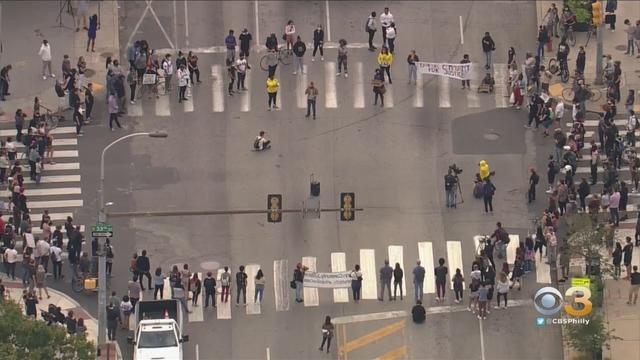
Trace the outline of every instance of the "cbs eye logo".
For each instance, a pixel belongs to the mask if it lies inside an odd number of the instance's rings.
[[[551,287],[545,287],[538,290],[535,295],[533,301],[535,309],[541,314],[547,316],[552,315],[558,312],[564,307],[564,311],[568,314],[577,317],[587,316],[592,310],[592,304],[589,300],[591,296],[591,292],[589,288],[579,286],[568,288],[563,297],[561,293],[558,289]]]

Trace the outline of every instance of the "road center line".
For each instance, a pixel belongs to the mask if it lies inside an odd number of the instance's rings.
[[[184,6],[185,26],[185,35],[186,47],[189,47],[189,25],[188,8],[188,4],[187,0],[184,0]]]
[[[177,11],[176,0],[174,0],[172,1],[173,13],[173,25],[174,39],[174,43],[176,49],[178,47],[178,43],[177,24]]]
[[[325,0],[326,16],[326,22],[327,36],[327,40],[330,41],[331,41],[331,28],[330,15],[329,4],[329,0]]]
[[[255,32],[256,36],[255,41],[256,44],[260,43],[261,39],[260,37],[259,18],[259,7],[258,0],[255,0],[254,3],[255,26]]]
[[[483,330],[482,321],[483,320],[479,319],[480,336],[481,354],[481,359],[483,360],[487,359],[485,357],[485,350],[484,337]],[[489,304],[486,305],[489,306]]]

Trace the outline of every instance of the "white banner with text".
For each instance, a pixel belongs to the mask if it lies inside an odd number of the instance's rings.
[[[423,74],[428,74],[442,76],[462,80],[468,80],[472,78],[473,63],[458,64],[440,63],[416,62],[417,71]]]
[[[335,272],[329,273],[313,272],[307,271],[304,275],[304,279],[303,283],[304,287],[311,288],[347,288],[351,287],[351,271]]]

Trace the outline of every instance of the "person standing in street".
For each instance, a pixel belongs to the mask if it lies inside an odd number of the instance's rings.
[[[278,110],[276,98],[277,98],[277,94],[279,87],[279,83],[277,79],[275,79],[273,75],[270,75],[266,82],[266,85],[268,97],[268,111],[271,111],[273,109]]]
[[[9,96],[11,94],[8,92],[9,88],[9,83],[10,81],[9,72],[12,68],[12,65],[7,65],[1,69],[0,70],[0,101],[5,101],[5,96]]]
[[[290,19],[284,29],[284,36],[286,43],[286,48],[287,50],[292,49],[292,48],[296,34],[296,29],[293,21],[291,20]]]
[[[391,54],[394,54],[395,47],[395,43],[397,32],[396,33],[395,23],[392,22],[389,27],[388,27],[386,32],[387,42],[388,47]]]
[[[63,277],[62,272],[62,249],[54,241],[50,247],[50,251],[52,263],[53,268],[52,268],[54,280],[56,280]],[[7,275],[8,277],[8,272]]]
[[[36,286],[38,290],[39,295],[39,299],[42,300],[42,291],[44,290],[45,294],[48,300],[50,297],[46,283],[46,271],[43,265],[41,264],[36,266],[38,267],[37,268],[35,276],[35,280]]]
[[[559,20],[558,10],[555,4],[553,2],[547,12],[546,16],[545,14],[547,24],[548,34],[549,37],[554,36],[557,38],[559,37],[558,32],[558,26]]]
[[[383,301],[383,298],[385,287],[387,288],[389,300],[392,300],[391,293],[391,282],[393,275],[393,270],[389,264],[389,260],[384,260],[384,266],[380,268],[379,272],[381,288],[380,294],[379,301]]]
[[[502,309],[500,308],[507,309],[507,303],[508,293],[510,289],[509,282],[507,275],[503,272],[500,272],[499,279],[496,286],[497,294],[497,306],[495,306],[495,309]],[[504,300],[504,305],[502,308],[499,301],[502,297]]]
[[[43,41],[38,54],[41,58],[42,62],[42,76],[43,80],[47,80],[47,76],[45,70],[48,70],[49,76],[51,78],[55,78],[55,74],[51,71],[51,61],[52,57],[51,52],[51,47],[47,39],[43,40]]]
[[[576,70],[580,75],[584,75],[584,71],[586,64],[586,52],[583,46],[580,46],[579,49],[576,59]]]
[[[539,181],[539,176],[535,170],[534,168],[530,168],[529,188],[528,193],[528,203],[532,203],[536,198],[536,187]]]
[[[408,84],[411,84],[412,79],[415,85],[416,83],[417,85],[417,67],[416,62],[420,61],[418,56],[417,55],[415,50],[411,50],[411,51],[407,58],[409,79]]]
[[[482,39],[482,46],[483,52],[485,56],[485,69],[488,70],[491,68],[492,62],[492,52],[495,51],[495,44],[489,32],[485,32],[485,34],[483,38]]]
[[[128,294],[132,307],[132,312],[135,312],[135,307],[141,297],[141,291],[143,291],[140,284],[138,283],[138,279],[135,275],[133,278],[129,280],[127,286],[128,290]]]
[[[638,296],[640,289],[640,274],[638,271],[638,266],[634,265],[633,267],[633,271],[630,276],[630,285],[628,298],[627,305],[637,305]]]
[[[179,86],[179,104],[183,101],[187,101],[186,95],[186,91],[187,87],[189,84],[189,75],[185,65],[181,64],[179,69],[177,73]]]
[[[401,268],[399,263],[396,263],[393,271],[394,289],[394,293],[393,300],[397,300],[397,291],[399,287],[400,289],[400,294],[401,302],[403,299],[403,289],[402,285],[403,275],[403,269]]]
[[[488,298],[488,289],[485,284],[484,282],[480,282],[480,287],[478,290],[478,314],[477,318],[482,320],[486,319]]]
[[[461,269],[457,268],[452,280],[453,284],[453,289],[455,294],[455,298],[454,302],[457,304],[463,302],[463,289],[464,277],[462,276]]]
[[[305,74],[304,67],[304,55],[306,51],[306,44],[302,41],[300,36],[297,36],[296,41],[293,46],[294,60],[294,70],[293,75],[297,75],[298,71],[302,74]]]
[[[228,302],[229,294],[230,292],[231,276],[229,273],[229,267],[225,265],[224,270],[224,271],[221,275],[220,281],[221,283],[221,302],[224,303]]]
[[[245,86],[245,81],[248,69],[251,69],[246,58],[245,59],[244,53],[240,53],[239,58],[236,62],[235,66],[237,73],[237,91],[246,91],[247,89]]]
[[[161,64],[163,71],[164,69],[165,89],[165,94],[167,94],[171,92],[172,88],[172,83],[171,83],[174,72],[174,66],[172,61],[171,60],[171,54],[166,54],[164,59],[162,60],[162,64]]]
[[[377,60],[382,74],[382,79],[384,82],[384,72],[386,72],[388,77],[389,83],[390,84],[392,84],[392,80],[390,72],[390,67],[393,61],[393,55],[389,52],[387,48],[383,46]]]
[[[298,304],[303,302],[303,286],[305,267],[301,263],[297,263],[293,276],[293,281],[295,285],[295,300]]]
[[[619,227],[619,221],[620,217],[619,214],[620,194],[618,190],[614,189],[612,194],[610,195],[609,200],[609,205],[610,219],[613,223],[615,227]]]
[[[91,52],[95,52],[95,41],[97,33],[98,27],[98,17],[95,13],[90,17],[89,22],[89,26],[87,30],[87,34],[88,38],[87,41],[86,52],[89,52],[89,47],[91,44]]]
[[[621,242],[616,242],[614,251],[612,253],[612,263],[614,268],[613,275],[614,280],[618,280],[620,276],[621,272],[622,252],[622,247],[620,243]]]
[[[342,67],[344,67],[344,72],[345,78],[348,77],[348,68],[347,53],[348,55],[347,43],[345,39],[340,39],[339,41],[337,62],[338,64],[338,73],[335,75],[340,76],[342,73]]]
[[[200,78],[200,71],[198,65],[198,56],[191,51],[189,51],[187,58],[187,67],[189,75],[189,80],[191,84],[199,84],[201,83]],[[195,76],[195,83],[194,80],[194,74]]]
[[[464,91],[465,87],[469,90],[471,89],[470,86],[470,81],[469,79],[465,80],[463,78],[462,83],[462,88]],[[463,59],[459,62],[462,64],[466,64],[471,62],[468,54],[464,54],[463,57]]]
[[[389,12],[389,8],[385,7],[383,12],[380,16],[380,20],[382,28],[382,44],[385,45],[387,44],[387,32],[389,28],[394,21],[394,19],[393,15]]]
[[[357,263],[351,273],[351,285],[353,297],[354,301],[357,302],[360,300],[360,295],[362,284],[362,279],[363,281],[361,270],[360,272],[360,267]]]
[[[444,180],[446,200],[446,208],[456,208],[455,195],[457,181],[456,178],[453,174],[450,167],[446,176],[445,174]]]
[[[629,280],[630,278],[631,270],[631,266],[633,250],[633,245],[631,241],[631,237],[627,236],[626,239],[626,243],[623,249],[623,263],[626,269],[626,275],[625,280]]]
[[[421,261],[417,259],[416,265],[412,271],[414,278],[413,277],[414,291],[414,296],[416,303],[418,300],[422,301],[423,297],[423,289],[425,274],[425,268],[421,265]]]
[[[137,75],[133,68],[131,69],[130,69],[127,75],[127,81],[129,85],[130,89],[130,104],[134,105],[135,103],[136,92],[137,82]]]
[[[246,273],[245,274],[245,269],[244,265],[239,266],[239,270],[236,274],[236,284],[237,288],[236,299],[236,306],[239,306],[240,295],[242,292],[243,302],[246,307],[246,295],[247,279],[248,277]]]
[[[330,351],[331,340],[333,336],[334,330],[334,326],[331,322],[331,318],[330,316],[326,316],[325,321],[322,326],[322,333],[323,337],[321,345],[319,348],[320,351],[324,351],[323,350],[325,343],[327,344],[326,353],[329,353]]]
[[[544,57],[544,48],[545,44],[549,41],[549,37],[548,30],[542,25],[540,25],[539,28],[537,38],[537,56]]]
[[[213,308],[216,308],[216,279],[212,276],[212,272],[210,270],[205,278],[203,283],[205,291],[204,307],[207,308],[209,305],[209,299],[211,299]]]
[[[245,27],[239,36],[238,39],[240,42],[240,51],[239,56],[247,59],[249,58],[250,44],[252,40],[252,36]]]
[[[166,278],[162,271],[162,267],[157,267],[155,271],[154,278],[154,300],[157,300],[159,294],[160,299],[163,299],[164,285],[165,278]]]
[[[444,258],[440,258],[438,261],[438,266],[434,270],[435,280],[437,292],[436,302],[440,302],[445,300],[446,277],[448,273],[448,269],[445,265],[444,266],[445,262]]]
[[[605,23],[608,18],[608,23],[610,26],[611,33],[615,31],[615,29],[616,17],[615,12],[617,9],[617,0],[607,0],[605,7]]]
[[[377,32],[376,15],[376,11],[372,12],[368,18],[366,23],[365,30],[368,34],[368,46],[369,44],[368,50],[370,51],[374,51],[378,48],[373,45],[373,41],[376,30]]]
[[[636,26],[632,24],[629,19],[625,19],[624,22],[625,26],[626,26],[624,31],[627,35],[627,49],[625,53],[627,55],[631,55],[632,57],[635,53],[634,40],[634,34],[636,30]]]
[[[483,187],[483,202],[484,200],[485,213],[491,212],[492,213],[493,211],[492,200],[495,193],[496,188],[489,178],[486,178]]]
[[[143,279],[146,275],[148,282],[148,289],[151,290],[153,289],[151,285],[150,262],[147,256],[147,250],[142,250],[141,254],[136,260],[136,270],[139,275],[139,279],[141,290],[143,291],[145,290],[143,284]]]
[[[234,93],[233,88],[236,77],[237,69],[235,65],[235,62],[227,58],[226,62],[228,78],[229,78],[228,91],[228,95],[232,97]]]
[[[263,269],[259,269],[256,274],[256,275],[254,279],[255,286],[254,293],[254,303],[256,304],[260,304],[262,303],[265,284],[266,280],[265,282],[264,274],[262,270]]]
[[[235,61],[235,49],[237,44],[236,39],[234,35],[234,30],[230,29],[227,37],[225,37],[226,55],[226,61],[231,60],[231,61]]]
[[[194,272],[190,280],[190,289],[192,293],[192,306],[196,307],[197,305],[198,307],[198,299],[201,292],[202,284],[197,272]]]
[[[107,316],[107,333],[109,341],[116,341],[116,334],[117,328],[120,318],[119,310],[115,308],[113,303],[110,302],[107,306],[106,314]]]
[[[386,91],[384,84],[384,76],[381,70],[379,68],[375,70],[375,74],[372,80],[372,83],[374,95],[374,105],[377,105],[378,97],[380,98],[381,102],[380,106],[384,108],[384,94]]]
[[[313,118],[315,121],[316,117],[316,99],[318,95],[318,90],[315,86],[313,81],[311,81],[309,85],[305,90],[305,94],[307,98],[307,112],[305,116],[307,119],[310,115],[312,110],[313,112]]]
[[[314,47],[312,55],[312,62],[316,61],[315,60],[316,53],[319,48],[320,51],[321,61],[324,61],[323,52],[324,36],[324,32],[323,28],[321,24],[318,24],[317,28],[314,30],[313,37],[313,41]]]
[[[111,131],[114,131],[113,124],[114,120],[118,127],[119,128],[121,128],[118,117],[118,107],[116,95],[114,90],[112,90],[109,96],[108,101],[108,110],[110,118],[109,119],[109,124]]]
[[[85,88],[85,122],[90,124],[92,111],[94,104],[93,87],[93,83],[88,83],[86,87]]]

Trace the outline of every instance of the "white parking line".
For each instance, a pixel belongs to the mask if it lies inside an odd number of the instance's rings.
[[[245,265],[245,269],[247,276],[247,289],[246,287],[247,294],[247,298],[246,314],[248,315],[261,314],[261,305],[255,301],[255,278],[257,273],[260,268],[260,265],[255,264]]]
[[[331,272],[339,272],[346,271],[346,254],[343,252],[335,252],[331,254]],[[343,289],[333,289],[334,303],[344,303],[348,302],[348,289],[341,288]]]
[[[507,246],[507,262],[511,265],[513,265],[515,261],[516,255],[516,251],[519,246],[519,235],[511,235],[510,233],[509,238],[510,240],[508,245]]]
[[[450,82],[449,78],[442,76],[438,77],[439,93],[439,108],[451,108],[450,99]]]
[[[363,66],[363,62],[357,62],[355,67],[356,69],[355,74],[355,78],[353,92],[353,102],[354,100],[353,107],[356,108],[361,109],[365,107],[364,94],[364,83]]]
[[[447,248],[448,262],[449,266],[448,266],[450,273],[455,273],[455,269],[460,269],[462,274],[464,275],[463,264],[461,252],[461,241],[447,241]],[[453,282],[450,282],[451,289],[453,289]],[[428,273],[432,269],[427,269],[426,269]],[[464,289],[464,282],[463,287]]]
[[[189,86],[187,88],[185,96],[188,100],[183,101],[183,111],[186,112],[193,112],[194,110],[194,103],[195,99],[193,95],[193,87]]]
[[[220,65],[212,65],[211,69],[212,85],[212,112],[224,112],[224,103],[223,78],[222,71]]]
[[[156,116],[166,117],[171,116],[170,105],[170,99],[171,94],[166,94],[160,96],[156,98],[155,103],[155,108]]]
[[[418,72],[416,76],[416,88],[414,97],[413,106],[417,108],[421,108],[424,106],[423,89],[423,74],[419,72]]]
[[[310,288],[304,287],[303,291],[304,307],[313,306],[319,306],[318,289],[316,288]],[[313,272],[317,271],[316,264],[316,257],[302,257],[302,264],[308,268],[308,270]]]
[[[336,63],[332,61],[326,61],[325,64],[325,101],[325,108],[337,108],[337,103],[336,80]],[[327,3],[327,10],[328,8],[328,1]]]
[[[217,309],[216,307],[217,313],[217,319],[231,319],[231,302],[227,301],[226,303],[222,302],[222,295],[221,291],[222,287],[221,285],[218,286],[220,292],[217,293]],[[220,268],[217,272],[217,282],[219,285],[222,273],[224,273],[224,268]],[[229,295],[229,300],[233,301],[231,295],[231,291]]]
[[[423,288],[423,294],[436,293],[435,282],[435,276],[433,270],[434,268],[432,242],[419,242],[418,244],[419,258],[421,262],[421,266],[425,267],[425,278]]]
[[[377,273],[375,263],[375,249],[360,249],[360,263],[363,280],[362,279],[361,298],[364,299],[378,299],[377,288]]]
[[[330,17],[329,0],[325,0],[325,6],[326,22],[327,40],[330,41],[331,41],[331,24]]]
[[[290,289],[288,273],[288,260],[283,259],[281,260],[274,260],[273,273],[274,295],[274,299],[276,311],[289,311],[290,303],[289,293],[291,289]]]
[[[407,268],[406,270],[404,266],[403,255],[403,246],[390,245],[388,248],[388,257],[390,265],[395,269],[395,264],[398,263],[403,270],[404,274],[401,285],[402,289],[402,293],[406,295],[407,294],[406,289],[406,277],[408,274]]]

